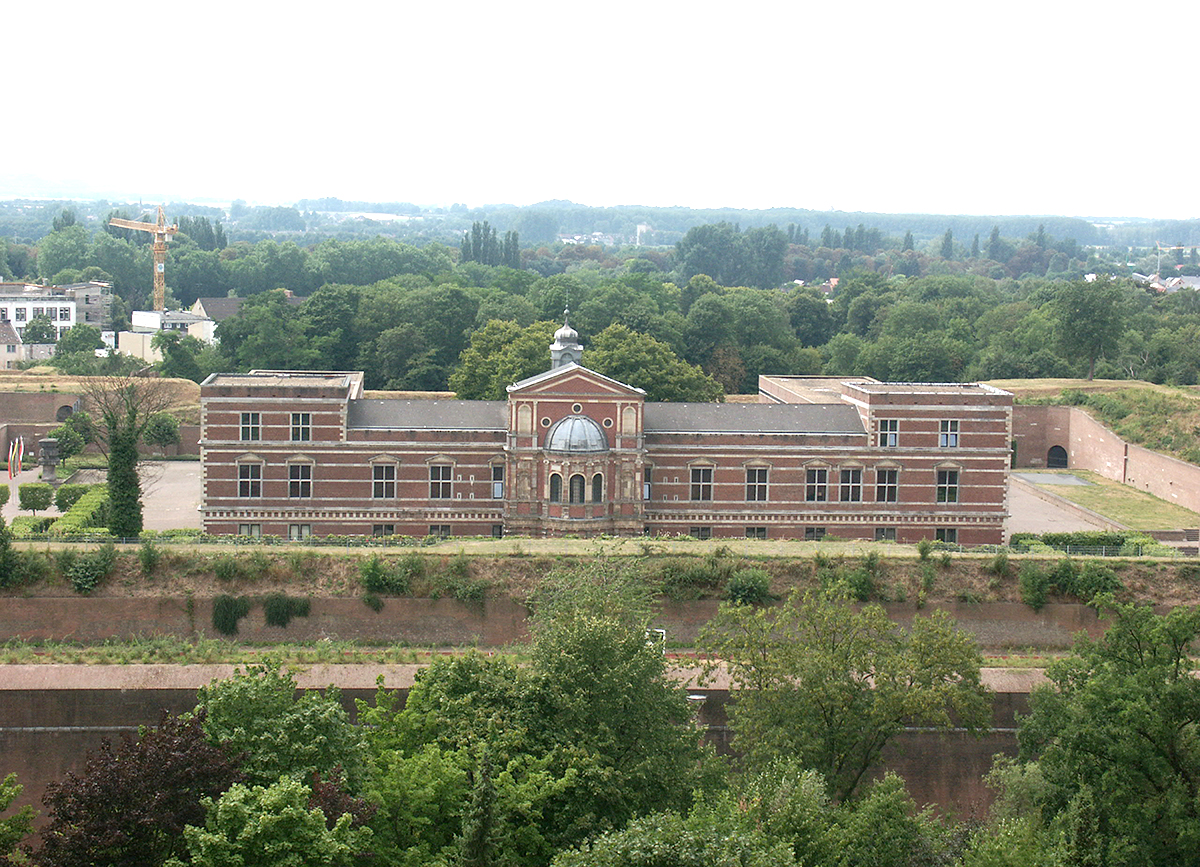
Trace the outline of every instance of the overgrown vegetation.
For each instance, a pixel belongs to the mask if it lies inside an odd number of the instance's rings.
[[[250,600],[244,596],[236,597],[227,594],[223,594],[213,599],[212,608],[212,624],[214,629],[222,635],[232,636],[237,634],[239,621],[248,614],[251,608]]]

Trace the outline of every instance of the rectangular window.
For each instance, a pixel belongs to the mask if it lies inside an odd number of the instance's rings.
[[[959,444],[959,421],[955,420],[941,420],[939,423],[939,447],[957,447]]]
[[[746,500],[750,502],[767,500],[767,468],[746,468]]]
[[[238,464],[238,497],[261,497],[262,464],[252,463],[252,464]]]
[[[244,537],[261,538],[262,533],[261,528],[261,524],[246,523],[238,525],[238,535]]]
[[[701,540],[707,540],[711,538],[711,527],[704,526],[702,527],[692,527],[690,530],[690,535],[695,538]]]
[[[59,311],[59,317],[60,321],[69,321],[71,318],[71,308],[67,307],[62,307]]]
[[[289,464],[288,468],[289,474],[289,498],[310,498],[312,494],[312,464]]]
[[[492,499],[504,499],[504,473],[505,469],[503,465],[492,465]]]
[[[48,311],[48,319],[52,322],[56,322],[58,319],[58,310],[54,307],[49,307],[47,313]]]
[[[15,321],[22,322],[26,321],[27,310],[23,307],[15,308]]]
[[[45,308],[41,307],[32,307],[32,318],[37,318],[45,316]]]
[[[290,541],[302,541],[311,538],[312,533],[310,524],[289,524],[288,537]]]
[[[935,540],[941,542],[953,544],[957,544],[957,528],[939,528],[935,530]]]
[[[763,526],[748,526],[745,531],[745,535],[747,539],[763,540],[767,539],[767,527]]]
[[[491,528],[491,534],[492,538],[499,539],[503,538],[504,534],[504,528],[502,524],[493,524]]]
[[[876,469],[876,476],[877,481],[876,502],[898,502],[898,469]]]
[[[937,470],[937,485],[936,494],[938,503],[958,503],[958,495],[959,475],[957,470]]]
[[[713,468],[709,467],[692,467],[691,472],[691,478],[690,499],[694,501],[712,501]]]
[[[451,525],[441,524],[430,525],[429,536],[440,539],[447,539],[451,537]]]
[[[244,412],[240,414],[240,439],[243,441],[257,441],[261,439],[261,432],[260,413],[256,412]]]
[[[450,499],[452,495],[452,473],[453,467],[449,465],[431,465],[429,469],[430,477],[430,499]]]
[[[853,469],[841,469],[840,474],[840,484],[839,497],[842,502],[858,502],[862,500],[862,469],[855,468]]]
[[[892,527],[877,527],[875,530],[875,542],[896,542],[896,528]]]
[[[372,494],[373,498],[394,498],[396,494],[396,466],[392,464],[377,464],[372,466],[373,485]]]
[[[372,535],[376,537],[390,536],[395,534],[395,524],[374,524],[372,528]]]
[[[652,500],[652,472],[650,467],[645,467],[643,473],[643,499],[647,501]]]
[[[311,422],[311,413],[303,412],[291,413],[291,441],[308,441],[312,439]]]
[[[824,538],[826,534],[826,528],[822,527],[806,527],[804,537],[806,541],[818,541]]]
[[[898,439],[898,420],[894,419],[881,419],[877,421],[878,427],[878,446],[883,447],[896,447]]]
[[[9,317],[8,308],[4,307],[0,307],[0,322],[8,321]]]
[[[827,500],[828,492],[828,469],[806,469],[806,477],[805,500],[809,502],[823,502]]]

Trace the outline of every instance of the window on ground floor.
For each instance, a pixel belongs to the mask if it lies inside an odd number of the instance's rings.
[[[763,540],[767,539],[767,527],[763,526],[749,526],[745,528],[745,535],[747,539],[752,539]]]
[[[503,538],[504,534],[504,529],[503,524],[493,524],[491,527],[491,537],[498,539]]]
[[[572,504],[581,504],[585,502],[585,492],[586,486],[585,477],[581,474],[574,474],[570,477],[569,484],[569,502]]]
[[[395,534],[395,524],[374,524],[372,528],[372,535],[376,537],[390,536]]]
[[[953,544],[957,544],[957,528],[937,528],[935,531],[935,541],[944,542]]]
[[[804,531],[804,537],[806,541],[817,541],[823,539],[826,534],[826,527],[806,527]]]
[[[598,473],[593,475],[591,486],[591,502],[595,504],[602,503],[604,498],[604,492],[603,475]]]
[[[561,503],[562,499],[562,476],[557,473],[551,473],[549,481],[549,501],[552,503]]]
[[[288,539],[294,541],[300,541],[309,539],[312,535],[311,524],[290,524],[288,531]]]
[[[451,526],[446,524],[432,524],[429,529],[429,536],[440,539],[447,539],[451,537]]]
[[[875,530],[875,541],[880,542],[896,542],[896,527],[877,527]]]
[[[238,525],[238,535],[246,537],[259,538],[262,536],[261,524],[255,523],[243,523]]]
[[[711,527],[705,526],[693,527],[690,530],[690,535],[697,539],[706,540],[711,538]]]

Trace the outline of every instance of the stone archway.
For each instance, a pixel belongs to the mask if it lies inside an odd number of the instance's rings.
[[[1069,464],[1067,451],[1061,446],[1055,445],[1050,448],[1048,452],[1046,465],[1048,469],[1067,469]]]

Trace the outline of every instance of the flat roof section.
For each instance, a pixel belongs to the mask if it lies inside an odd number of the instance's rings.
[[[864,434],[864,429],[858,410],[840,401],[836,403],[733,404],[711,403],[646,403],[645,408],[645,430],[647,434],[712,432],[717,433],[749,433]]]
[[[817,404],[838,403],[842,401],[842,391],[844,383],[874,383],[875,379],[868,377],[835,378],[831,377],[803,376],[759,375],[759,393],[773,401],[787,403],[804,403]]]
[[[429,400],[362,399],[348,401],[347,429],[403,430],[475,430],[508,431],[508,402],[502,401]]]

